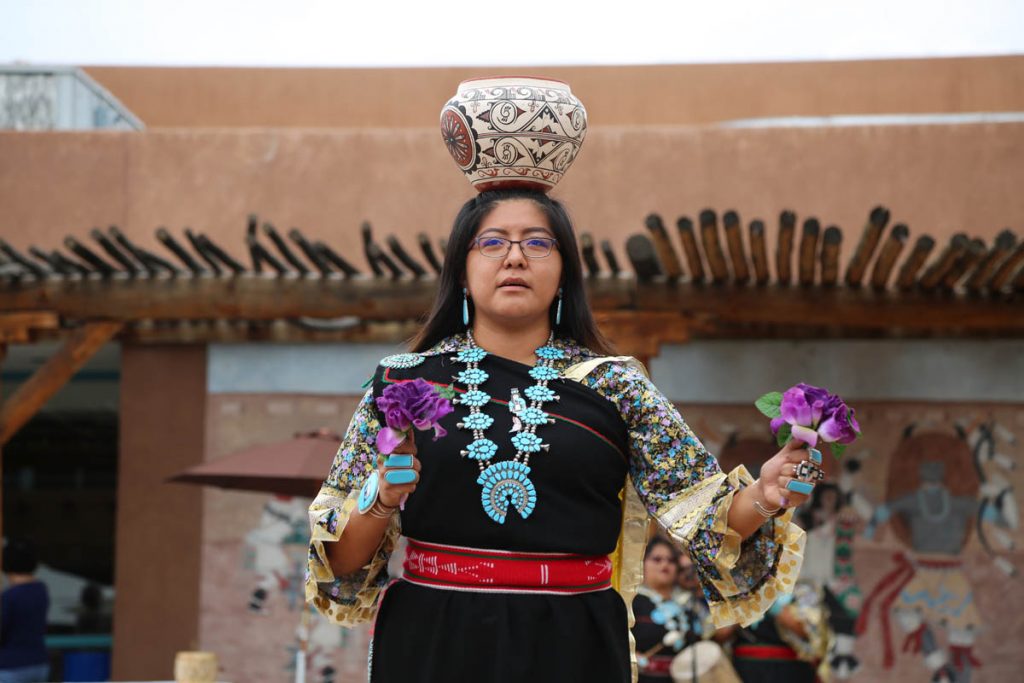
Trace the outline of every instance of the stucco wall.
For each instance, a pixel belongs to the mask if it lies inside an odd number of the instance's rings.
[[[594,125],[640,125],[699,124],[732,119],[801,115],[1000,111],[1024,111],[1024,57],[1001,57],[730,64],[632,66],[426,68],[416,69],[290,69],[87,67],[87,72],[105,86],[150,127],[206,126],[375,127],[421,127],[436,122],[440,108],[463,79],[482,76],[525,73],[566,80],[587,106]]]
[[[380,236],[392,233],[409,238],[423,230],[439,236],[447,233],[456,210],[473,192],[449,158],[435,129],[409,129],[388,131],[234,130],[181,130],[144,133],[50,134],[0,133],[0,236],[22,249],[32,244],[55,248],[68,233],[86,237],[90,228],[115,224],[140,243],[166,253],[152,235],[157,226],[166,226],[179,235],[185,226],[204,231],[244,261],[243,243],[246,215],[253,212],[285,229],[295,226],[338,246],[351,245],[361,220],[370,220]],[[672,127],[594,127],[577,161],[555,193],[567,202],[581,230],[612,239],[620,250],[627,234],[643,230],[642,219],[651,211],[661,212],[671,228],[681,213],[695,217],[702,208],[736,209],[745,222],[758,216],[767,222],[770,241],[779,210],[794,209],[801,220],[811,215],[845,230],[844,256],[851,253],[870,208],[880,203],[891,208],[893,220],[909,223],[912,239],[923,230],[941,238],[962,230],[990,241],[1000,229],[1018,226],[1024,213],[1024,122],[946,125],[744,129]],[[362,266],[362,255],[349,247],[343,254]]]

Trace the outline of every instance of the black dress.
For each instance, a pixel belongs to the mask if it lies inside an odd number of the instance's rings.
[[[626,611],[622,598],[613,590],[571,595],[471,593],[439,589],[398,581],[386,590],[376,622],[371,668],[373,683],[399,681],[485,681],[499,683],[597,681],[624,682],[630,679]],[[511,509],[503,525],[493,521],[483,512],[477,465],[458,454],[471,442],[472,434],[455,426],[469,410],[461,405],[443,421],[449,435],[434,442],[428,433],[416,432],[417,453],[422,465],[420,483],[401,514],[402,534],[420,541],[475,548],[598,555],[611,554],[618,540],[621,512],[618,496],[627,472],[625,427],[614,406],[577,382],[555,382],[551,385],[561,400],[545,407],[557,423],[540,427],[537,433],[551,448],[531,456],[531,475],[539,497],[536,508],[526,520]],[[507,402],[514,386],[521,392],[534,382],[526,375],[527,365],[491,355],[481,365],[491,376],[483,387],[495,400]],[[463,366],[440,354],[411,369],[381,368],[373,382],[375,396],[390,382],[417,377],[447,385]],[[505,403],[484,409],[495,421],[486,435],[500,445],[497,459],[506,459],[516,451],[507,440],[513,421]]]

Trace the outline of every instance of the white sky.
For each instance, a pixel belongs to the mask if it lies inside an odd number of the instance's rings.
[[[0,0],[0,62],[24,61],[39,64],[214,65],[253,66],[442,66],[672,63],[801,60],[1013,54],[1024,54],[1024,1],[1020,0],[710,0],[594,0],[590,2],[520,0],[516,2],[337,0]]]

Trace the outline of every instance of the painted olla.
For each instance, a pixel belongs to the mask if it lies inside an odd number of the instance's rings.
[[[443,108],[440,121],[443,141],[453,158],[475,189],[481,192],[494,189],[525,188],[547,192],[559,182],[576,157],[585,137],[587,126],[586,110],[565,82],[531,77],[497,77],[467,80],[461,83],[456,94]]]

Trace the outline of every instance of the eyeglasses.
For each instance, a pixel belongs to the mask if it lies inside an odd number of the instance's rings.
[[[538,237],[532,237],[522,240],[510,240],[505,238],[487,236],[489,237],[476,238],[473,242],[482,255],[489,258],[503,258],[509,254],[513,245],[518,244],[524,256],[528,258],[543,258],[549,256],[553,248],[557,247],[557,242],[554,238]]]

